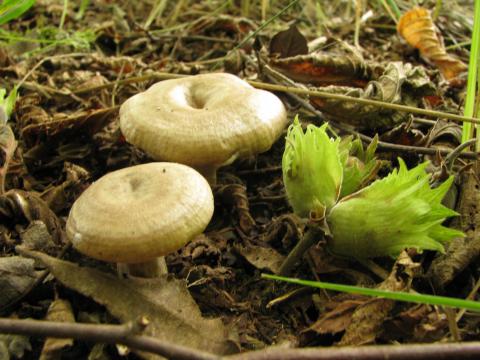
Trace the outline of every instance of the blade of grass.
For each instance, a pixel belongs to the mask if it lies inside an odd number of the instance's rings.
[[[82,19],[84,15],[86,10],[88,7],[90,3],[90,0],[81,0],[81,1],[78,12],[77,13],[75,17],[75,20],[80,20]]]
[[[158,17],[162,16],[167,4],[167,0],[159,0],[152,9],[144,25],[144,30],[148,30],[153,21]]]
[[[231,51],[233,51],[237,50],[245,45],[248,41],[254,37],[276,19],[296,4],[299,0],[293,0],[286,6],[266,21],[261,24],[256,31],[253,32],[244,38],[239,44],[234,47]],[[218,68],[221,64],[221,61],[213,66],[212,71]]]
[[[7,0],[2,2],[0,6],[0,25],[4,24],[11,20],[15,19],[19,17],[31,7],[35,2],[35,0]]]
[[[378,0],[388,13],[395,23],[397,23],[399,18],[401,17],[401,13],[396,4],[394,0]]]
[[[434,295],[420,294],[401,292],[395,292],[347,285],[331,283],[311,281],[266,274],[262,274],[261,277],[267,279],[287,282],[299,285],[349,293],[383,298],[405,302],[410,302],[433,305],[445,306],[449,307],[466,309],[471,311],[480,312],[480,302],[473,301]]]
[[[59,27],[60,30],[64,29],[63,28],[67,13],[68,10],[69,0],[64,0],[63,4],[63,8],[61,17]]]
[[[472,37],[472,42],[470,52],[467,86],[467,91],[464,109],[464,116],[469,117],[473,116],[474,112],[476,93],[476,88],[478,72],[478,61],[480,46],[480,0],[475,0],[474,23]],[[467,141],[473,137],[473,128],[472,124],[464,123],[463,126],[462,139],[462,143]],[[480,146],[477,141],[476,149],[478,150]],[[477,126],[477,133],[479,130]]]

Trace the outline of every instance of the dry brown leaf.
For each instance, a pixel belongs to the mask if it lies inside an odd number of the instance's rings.
[[[50,305],[46,316],[46,320],[52,321],[69,322],[75,322],[72,308],[70,304],[67,300],[59,299],[55,299]],[[50,360],[57,359],[61,358],[61,352],[64,348],[69,347],[73,345],[73,339],[69,338],[47,338],[45,342],[40,356],[40,360]]]
[[[11,129],[8,125],[0,125],[0,194],[3,194],[5,190],[5,178],[7,174],[9,163],[12,158],[16,148],[17,144],[15,137]]]
[[[350,324],[352,320],[352,314],[359,305],[363,304],[369,300],[363,296],[341,294],[341,296],[337,296],[327,305],[330,310],[321,314],[321,315],[314,324],[310,326],[308,330],[312,330],[320,334],[337,333],[345,330]]]
[[[343,56],[315,53],[317,54],[301,55],[284,58],[271,58],[269,64],[276,70],[296,81],[312,84],[316,86],[325,86],[332,85],[358,87],[363,88],[367,83],[371,79],[382,73],[383,67],[375,63],[368,63],[352,55],[341,55]]]
[[[0,220],[4,221],[8,220],[17,219],[20,215],[30,223],[36,220],[42,221],[46,226],[55,243],[60,244],[63,238],[62,227],[59,219],[51,210],[45,202],[39,196],[34,193],[15,189],[16,190],[11,190],[0,196]]]
[[[469,67],[460,60],[447,53],[444,46],[437,33],[435,26],[428,10],[420,7],[415,7],[403,15],[398,22],[397,29],[400,35],[412,46],[418,49],[423,58],[435,64],[446,79],[451,80],[455,78],[462,72],[466,71]]]
[[[245,245],[238,245],[234,247],[247,261],[258,269],[262,270],[266,270],[270,271],[274,273],[278,273],[278,271],[285,258],[284,256],[279,253],[274,249],[269,247],[264,247],[251,244],[247,242]]]
[[[384,72],[375,80],[370,81],[364,89],[341,86],[330,86],[319,89],[323,92],[334,94],[340,94],[358,98],[375,100],[389,103],[420,107],[422,96],[433,93],[434,89],[427,76],[424,69],[399,62],[391,62],[385,68]],[[390,128],[403,121],[409,116],[405,113],[375,106],[342,101],[330,98],[311,97],[310,101],[316,108],[337,121],[344,122],[362,129],[385,129]]]
[[[35,271],[34,264],[34,260],[21,257],[22,256],[14,256],[10,257],[4,257],[0,258],[0,311],[14,303],[28,293],[39,276],[40,276],[41,272]]]
[[[76,113],[71,115],[59,117],[50,121],[41,123],[28,125],[22,128],[21,135],[27,146],[30,147],[43,141],[51,141],[74,136],[78,137],[80,133],[86,133],[92,135],[99,131],[111,118],[117,110],[115,107],[102,109],[90,110]]]
[[[381,298],[372,298],[371,300],[357,307],[352,316],[350,325],[347,327],[345,333],[338,344],[340,345],[350,345],[355,346],[372,343],[382,330],[382,325],[388,315],[395,305],[395,301]],[[381,283],[378,289],[392,291],[408,291],[415,272],[418,268],[419,264],[413,262],[406,252],[402,252],[399,256],[394,266],[387,279]]]
[[[274,35],[270,41],[269,50],[270,55],[278,54],[280,58],[291,57],[299,55],[304,55],[308,54],[308,46],[306,38],[302,35],[294,23],[287,30],[281,31]]]
[[[249,234],[256,225],[254,220],[250,213],[249,207],[249,203],[247,195],[246,187],[244,185],[236,184],[230,184],[219,187],[215,192],[217,196],[221,197],[223,201],[227,204],[232,205],[236,211],[238,215],[238,220],[240,229],[245,233]]]
[[[233,351],[232,344],[227,338],[229,334],[220,319],[209,319],[203,318],[197,305],[191,296],[187,289],[185,281],[175,279],[171,276],[152,279],[123,279],[86,267],[81,267],[73,263],[56,259],[41,253],[22,249],[24,253],[40,261],[46,265],[56,279],[66,286],[75,290],[105,306],[112,315],[124,322],[134,322],[143,317],[147,317],[150,323],[142,334],[156,337],[165,341],[217,354],[225,354]]]
[[[451,227],[459,229],[465,233],[466,237],[455,238],[447,245],[445,254],[438,254],[432,263],[426,275],[432,282],[438,292],[443,292],[444,288],[472,262],[480,255],[480,238],[479,234],[480,214],[478,210],[478,205],[480,202],[480,194],[478,180],[478,175],[471,171],[460,174],[461,192],[457,209],[460,215],[453,220]]]

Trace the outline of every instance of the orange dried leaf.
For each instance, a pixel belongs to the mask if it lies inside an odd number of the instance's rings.
[[[296,81],[306,83],[310,83],[317,86],[326,86],[330,85],[358,87],[363,88],[374,75],[378,72],[382,72],[380,64],[369,64],[356,58],[348,56],[338,56],[327,54],[311,54],[309,55],[301,55],[279,59],[275,58],[270,58],[270,65],[276,70]]]
[[[428,10],[420,7],[415,7],[403,15],[398,23],[397,28],[400,35],[412,46],[418,49],[423,58],[435,64],[446,79],[449,80],[453,79],[463,72],[467,70],[467,65],[460,60],[447,53],[443,44],[437,34],[435,26]]]

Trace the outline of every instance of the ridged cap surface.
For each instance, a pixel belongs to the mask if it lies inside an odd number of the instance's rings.
[[[76,249],[86,255],[103,261],[130,263],[141,263],[177,250],[194,237],[203,232],[212,217],[214,208],[213,197],[209,184],[198,172],[187,166],[174,163],[150,163],[126,168],[107,174],[91,185],[75,202],[71,209],[66,226],[67,235]]]
[[[267,151],[280,135],[287,124],[287,114],[282,102],[272,93],[254,88],[246,82],[233,75],[224,73],[213,73],[163,81],[152,86],[146,91],[133,96],[122,105],[120,111],[120,126],[126,140],[146,152],[156,160],[179,162],[196,167],[227,164],[238,158]]]

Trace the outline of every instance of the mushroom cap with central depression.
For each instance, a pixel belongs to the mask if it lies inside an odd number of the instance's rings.
[[[214,208],[213,197],[209,184],[196,170],[184,165],[173,163],[150,163],[122,169],[107,174],[94,183],[76,200],[71,209],[66,226],[67,235],[76,249],[86,255],[99,260],[126,263],[142,263],[178,250],[195,236],[203,232],[212,217]]]
[[[200,168],[206,166],[218,167],[231,163],[234,159],[267,151],[280,136],[287,123],[286,111],[280,99],[270,92],[253,88],[250,84],[233,75],[224,73],[213,73],[163,81],[152,86],[146,91],[133,96],[122,105],[120,111],[120,122],[121,130],[127,141],[141,149],[157,160],[177,162]]]

